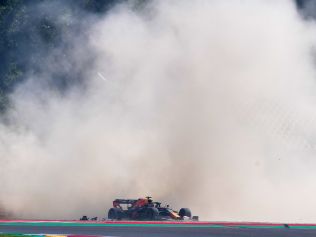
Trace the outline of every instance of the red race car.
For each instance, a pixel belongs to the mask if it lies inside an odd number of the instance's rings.
[[[172,209],[167,205],[162,207],[160,202],[154,202],[150,196],[145,198],[133,199],[115,199],[113,202],[113,206],[108,212],[108,219],[113,220],[119,220],[123,219],[134,220],[169,220],[171,219],[176,220],[180,220],[189,219],[198,220],[197,216],[192,217],[190,209],[186,208],[181,208],[178,212]]]

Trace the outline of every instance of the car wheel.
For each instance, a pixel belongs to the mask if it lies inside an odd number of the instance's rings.
[[[121,220],[122,218],[122,211],[120,209],[116,208],[111,208],[108,213],[108,219],[115,220]]]
[[[156,220],[159,214],[159,212],[157,208],[151,207],[153,208],[148,208],[146,211],[146,219],[151,220]]]
[[[182,218],[186,216],[187,217],[191,218],[192,215],[190,209],[188,208],[181,208],[179,212],[180,217]]]

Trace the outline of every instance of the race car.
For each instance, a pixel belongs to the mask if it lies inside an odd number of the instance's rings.
[[[145,198],[133,199],[115,199],[113,202],[113,206],[108,212],[108,219],[113,220],[120,220],[124,219],[131,220],[166,220],[170,219],[177,220],[192,219],[191,211],[187,208],[180,208],[179,212],[172,209],[167,205],[162,207],[160,202],[154,202],[150,196]],[[194,220],[199,219],[195,215]]]

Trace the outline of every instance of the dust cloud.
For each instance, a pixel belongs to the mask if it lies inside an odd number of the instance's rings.
[[[188,207],[203,220],[230,220],[315,222],[315,172],[316,106],[315,59],[316,26],[313,21],[304,19],[300,16],[293,2],[288,0],[196,1],[183,0],[167,1],[149,1],[138,8],[131,2],[117,4],[105,16],[89,16],[89,22],[67,36],[67,42],[72,45],[65,59],[62,45],[43,57],[45,72],[30,71],[28,79],[13,92],[10,98],[12,106],[2,118],[0,126],[0,201],[6,209],[20,218],[76,219],[83,215],[104,217],[114,198],[135,198],[149,195],[176,208]],[[61,93],[44,81],[53,79],[59,69],[83,77],[82,84]],[[72,21],[82,22],[83,18]]]

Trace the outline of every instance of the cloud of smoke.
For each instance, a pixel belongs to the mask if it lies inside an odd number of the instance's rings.
[[[55,49],[45,57],[45,73],[30,73],[29,79],[12,94],[11,99],[13,106],[2,119],[0,126],[0,180],[1,190],[0,203],[17,216],[27,218],[77,218],[82,215],[103,216],[114,198],[135,198],[148,195],[171,204],[174,208],[189,207],[204,220],[316,221],[313,211],[316,207],[314,200],[316,185],[314,181],[316,121],[314,92],[316,88],[313,52],[316,33],[314,24],[301,19],[292,0],[268,1],[255,0],[233,1],[180,0],[176,1],[153,1],[136,10],[131,2],[114,7],[106,16],[90,18],[91,25],[67,35],[67,42],[72,44],[65,60],[63,47]],[[74,88],[65,93],[60,93],[47,84],[39,82],[54,78],[57,69],[84,77],[84,86]]]

